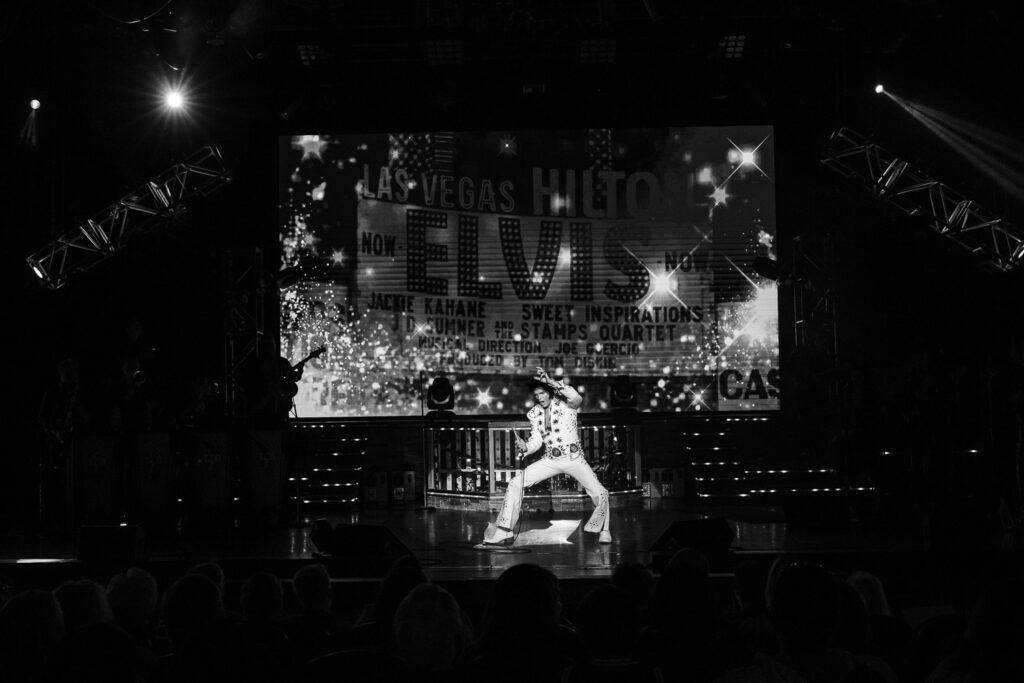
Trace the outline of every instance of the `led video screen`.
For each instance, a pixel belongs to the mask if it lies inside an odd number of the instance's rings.
[[[775,216],[772,128],[765,126],[640,129],[521,130],[285,136],[279,139],[280,311],[281,353],[294,364],[323,349],[303,365],[294,407],[299,418],[418,416],[429,410],[423,388],[444,375],[455,388],[457,414],[521,414],[532,404],[527,382],[538,366],[580,388],[587,413],[634,405],[639,411],[659,412],[772,410],[779,407],[779,345],[776,283],[754,272],[754,257],[774,258]]]

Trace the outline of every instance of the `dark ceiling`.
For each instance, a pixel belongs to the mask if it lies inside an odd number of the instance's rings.
[[[727,101],[742,117],[812,107],[834,117],[859,114],[874,79],[882,78],[913,99],[932,99],[1001,120],[998,92],[1016,62],[1017,9],[946,0],[897,0],[850,3],[788,2],[687,3],[662,0],[510,0],[495,2],[443,0],[391,0],[377,3],[311,0],[117,0],[94,0],[66,5],[58,12],[44,3],[15,2],[6,6],[2,35],[7,65],[16,64],[17,96],[34,89],[53,97],[106,98],[93,104],[109,112],[132,106],[127,97],[143,98],[156,73],[184,77],[210,102],[227,105],[240,84],[244,102],[267,105],[269,111],[306,121],[327,115],[371,124],[381,118],[412,127],[439,108],[447,121],[453,114],[466,123],[491,121],[506,111],[544,106],[542,101],[584,101],[610,111],[582,113],[588,117],[670,119],[675,123]],[[611,62],[586,64],[580,49],[587,40],[614,44]],[[726,59],[722,43],[729,36],[744,35],[742,58]],[[452,41],[458,41],[457,58],[451,59]]]
[[[870,93],[879,78],[896,93],[1021,140],[1020,118],[1013,106],[1020,10],[1004,3],[929,0],[688,3],[663,0],[503,0],[395,0],[375,2],[308,0],[91,0],[60,5],[16,0],[0,8],[0,49],[5,71],[3,128],[15,172],[6,187],[20,230],[15,240],[18,258],[203,144],[218,144],[235,171],[245,202],[223,240],[252,239],[254,225],[264,225],[263,237],[273,234],[276,135],[289,133],[549,127],[769,124],[777,126],[780,174],[818,173],[817,157],[829,131],[848,124],[963,190],[983,193],[979,200],[999,210],[1005,203],[981,176],[889,100]],[[170,119],[160,110],[159,83],[181,80],[192,102],[188,116]],[[30,149],[16,143],[32,97],[39,97],[38,144]],[[613,46],[614,57],[594,64],[581,56],[583,46]],[[744,36],[742,57],[725,56],[727,36]]]

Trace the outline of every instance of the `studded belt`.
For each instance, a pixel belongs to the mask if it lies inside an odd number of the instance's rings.
[[[582,454],[582,448],[580,442],[574,442],[565,446],[559,447],[548,447],[545,453],[545,457],[550,458],[559,458],[569,454],[571,459],[575,459]]]

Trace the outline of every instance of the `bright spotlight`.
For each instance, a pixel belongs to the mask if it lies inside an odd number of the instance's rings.
[[[168,107],[172,109],[181,109],[184,105],[184,100],[182,94],[176,90],[170,90],[165,96],[165,102]]]
[[[37,110],[40,108],[41,104],[39,100],[37,99],[31,99],[29,105],[32,110]]]
[[[884,86],[881,84],[877,84],[874,89],[875,94],[882,94],[884,91]]]
[[[754,153],[751,151],[741,151],[741,165],[750,165],[754,163]]]

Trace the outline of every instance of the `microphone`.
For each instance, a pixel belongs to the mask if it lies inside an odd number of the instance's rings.
[[[516,441],[517,447],[517,460],[521,458],[525,454],[527,447],[526,443],[519,435],[516,430],[512,429],[512,433]]]

